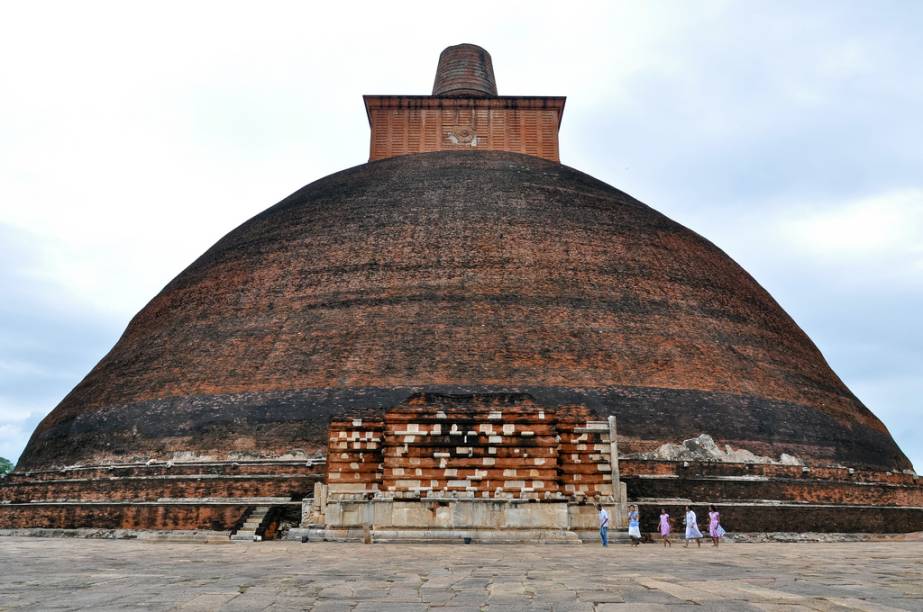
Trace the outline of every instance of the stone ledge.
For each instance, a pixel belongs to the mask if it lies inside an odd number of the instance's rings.
[[[919,485],[911,483],[897,483],[878,481],[866,481],[826,478],[827,479],[799,478],[791,476],[737,475],[700,475],[684,476],[672,474],[632,474],[634,475],[622,476],[623,480],[682,480],[686,482],[770,482],[790,484],[802,484],[814,486],[833,485],[863,487],[906,488],[916,489]]]
[[[535,529],[374,529],[350,528],[348,529],[290,529],[284,539],[300,541],[307,537],[307,542],[360,542],[370,538],[371,543],[432,543],[445,544],[449,543],[464,544],[467,537],[473,544],[510,544],[533,543],[579,545],[581,541],[576,532],[567,530]]]
[[[326,464],[326,457],[292,460],[286,459],[221,460],[185,461],[160,461],[138,462],[65,466],[46,469],[27,470],[13,473],[18,476],[91,470],[110,470],[144,468],[170,468],[175,467],[179,468],[195,466],[207,467],[212,466],[229,466],[238,465],[242,466],[265,465],[287,465],[312,467]]]
[[[273,505],[291,505],[301,507],[302,501],[293,501],[288,498],[164,498],[160,500],[153,501],[110,500],[94,501],[34,501],[18,503],[0,502],[0,508],[13,508],[35,506],[184,506],[188,505],[197,506],[208,506],[212,505],[223,506]]]
[[[780,542],[782,543],[817,542],[833,543],[850,542],[912,541],[910,542],[923,541],[923,531],[907,533],[895,534],[869,533],[854,533],[790,532],[759,532],[731,534],[724,539],[732,542],[745,543]]]
[[[200,480],[289,480],[300,479],[317,480],[323,477],[317,474],[159,474],[146,476],[109,476],[104,479],[96,478],[66,478],[10,483],[9,488],[39,484],[40,485],[49,485],[71,483],[86,483],[93,484],[111,482],[134,482]]]
[[[184,503],[198,503],[235,504],[260,505],[288,505],[301,506],[303,501],[293,501],[288,497],[231,497],[225,498],[213,497],[211,498],[159,498],[155,503],[163,504]]]

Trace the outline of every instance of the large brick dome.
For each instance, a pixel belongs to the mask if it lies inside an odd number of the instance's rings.
[[[535,157],[505,152],[461,151],[399,156],[351,168],[312,183],[232,231],[169,284],[132,321],[114,348],[38,427],[21,459],[20,469],[188,457],[217,459],[298,457],[323,452],[330,417],[379,413],[421,390],[445,393],[526,392],[545,405],[581,403],[600,416],[618,415],[623,453],[641,453],[706,432],[720,443],[766,455],[791,454],[810,464],[841,464],[887,470],[911,467],[880,421],[841,383],[812,342],[762,287],[714,244],[629,196],[574,169]]]

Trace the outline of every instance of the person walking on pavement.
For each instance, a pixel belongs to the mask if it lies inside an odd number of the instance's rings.
[[[688,548],[690,538],[691,539],[695,539],[699,548],[701,546],[701,540],[703,536],[697,525],[697,518],[695,513],[689,506],[685,506],[685,543],[684,547]]]
[[[597,504],[599,523],[600,536],[603,548],[608,546],[608,539],[609,517],[608,513],[601,504]]]
[[[633,505],[629,507],[629,523],[628,534],[630,537],[632,542],[632,546],[638,546],[641,540],[640,523],[640,518],[637,506]]]
[[[725,531],[720,522],[720,514],[714,505],[710,505],[708,514],[709,518],[709,533],[715,547],[719,546],[720,539],[725,535]]]
[[[659,531],[662,538],[664,547],[672,546],[672,542],[670,540],[671,527],[670,520],[670,516],[665,509],[661,509],[659,527]]]

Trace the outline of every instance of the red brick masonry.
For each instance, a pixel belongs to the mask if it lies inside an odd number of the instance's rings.
[[[729,528],[736,531],[905,532],[923,530],[923,485],[918,477],[906,474],[829,468],[792,466],[621,460],[621,477],[627,483],[630,501],[641,504],[644,528],[653,531],[661,506],[677,517],[684,503],[692,503],[702,516],[707,503],[717,503]],[[53,528],[205,529],[227,530],[233,528],[253,502],[220,500],[253,495],[298,500],[326,471],[325,463],[273,462],[261,463],[146,465],[92,468],[13,475],[0,483],[0,528],[48,527]],[[368,470],[354,470],[369,477],[362,482],[381,487],[385,464],[373,463]],[[550,489],[564,490],[568,468],[563,468],[555,481],[543,480]],[[411,466],[405,456],[392,461],[413,470],[438,471],[438,467]],[[332,462],[332,471],[349,474],[352,465]],[[479,467],[458,467],[460,475],[476,475]],[[395,490],[398,497],[419,496],[421,491]],[[496,487],[486,486],[483,492],[496,493]],[[184,501],[164,499],[168,493]],[[453,461],[467,461],[467,457],[456,456]]]
[[[427,96],[364,96],[366,109],[371,129],[369,162],[401,155],[450,150],[505,151],[530,155],[556,162],[560,160],[558,135],[565,102],[563,97],[442,98]]]
[[[592,418],[586,407],[572,406],[555,409],[538,405],[529,396],[521,394],[451,396],[417,394],[385,414],[384,421],[345,419],[331,421],[328,451],[328,482],[331,491],[358,492],[373,491],[402,499],[434,495],[466,495],[479,498],[508,498],[536,500],[612,496],[608,424],[591,430]]]
[[[484,151],[450,151],[389,158],[337,173],[311,184],[232,231],[170,283],[132,321],[115,347],[37,428],[20,462],[18,475],[0,486],[4,500],[127,498],[152,502],[178,495],[305,495],[314,480],[281,467],[210,479],[163,466],[174,457],[213,458],[219,463],[323,454],[328,446],[328,424],[347,415],[386,423],[385,413],[416,393],[465,394],[527,393],[558,414],[565,406],[583,405],[594,420],[616,415],[623,454],[643,453],[705,432],[723,444],[771,457],[792,453],[810,466],[807,478],[781,466],[755,468],[726,480],[693,476],[657,462],[634,473],[628,460],[622,472],[632,498],[642,500],[732,501],[739,509],[775,503],[806,509],[805,503],[888,507],[912,517],[920,506],[918,486],[893,473],[911,467],[880,421],[841,382],[814,345],[762,287],[715,245],[629,196],[576,170],[532,156]],[[157,478],[138,480],[100,470],[60,472],[64,466],[148,463],[157,460]],[[81,512],[61,505],[62,521]],[[23,512],[0,503],[0,515]],[[641,478],[670,470],[675,478]],[[825,521],[808,521],[802,528],[823,528]],[[910,519],[890,524],[912,527]]]
[[[624,453],[647,451],[707,432],[718,442],[776,458],[785,451],[813,465],[840,465],[884,471],[911,467],[879,420],[842,384],[804,333],[748,274],[711,243],[616,189],[560,164],[514,153],[440,152],[396,157],[347,170],[317,181],[234,230],[169,284],[132,321],[117,345],[38,427],[20,461],[21,470],[170,459],[178,452],[221,458],[324,453],[329,419],[356,414],[375,419],[416,392],[464,393],[527,392],[544,406],[585,405],[598,420],[616,414]]]

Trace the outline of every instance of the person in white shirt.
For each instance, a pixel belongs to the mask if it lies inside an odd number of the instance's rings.
[[[598,516],[599,520],[600,536],[603,548],[608,546],[608,539],[609,517],[608,513],[601,504],[597,504],[597,508],[599,512]]]

